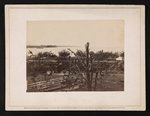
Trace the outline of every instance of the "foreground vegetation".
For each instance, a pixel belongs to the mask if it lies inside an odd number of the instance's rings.
[[[124,52],[120,53],[107,52],[103,52],[103,50],[99,51],[95,53],[92,51],[86,51],[86,52],[79,50],[75,53],[69,49],[69,51],[65,50],[60,51],[58,56],[51,52],[45,52],[43,53],[41,52],[34,56],[30,50],[30,56],[27,56],[27,75],[28,89],[27,91],[58,91],[56,90],[63,91],[70,91],[74,90],[79,91],[111,91],[123,90],[124,86],[123,76],[124,72],[124,60],[117,61],[116,58],[120,56],[124,59]]]

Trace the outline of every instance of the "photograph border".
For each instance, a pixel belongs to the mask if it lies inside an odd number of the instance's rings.
[[[10,52],[10,27],[9,19],[10,13],[10,9],[20,9],[24,8],[31,9],[29,8],[34,9],[35,7],[34,5],[27,6],[25,5],[17,6],[19,5],[6,5],[5,7],[6,13],[5,11],[6,17],[6,23],[5,21],[6,29],[6,35],[5,33],[6,39],[6,58],[6,90],[5,88],[6,94],[6,110],[12,110],[19,109],[15,106],[13,106],[9,105],[9,98],[10,92],[9,94],[10,87],[9,89],[10,81],[8,81],[9,77],[11,76],[9,70],[10,72],[10,65],[9,67],[10,61],[10,56],[9,58]],[[141,97],[144,99],[145,99],[145,81],[145,48],[145,39],[144,41],[145,33],[143,29],[146,27],[143,25],[142,25],[141,30],[141,38],[144,38],[142,39],[141,40],[141,45],[140,49],[141,59],[140,66],[141,64],[141,77],[144,77],[140,79],[142,82],[140,83],[144,84],[144,85],[141,85],[141,89],[140,91],[144,92],[143,93]],[[107,106],[102,106],[100,109],[96,107],[93,108],[95,109],[90,108],[76,109],[79,110],[133,110],[132,108],[130,109],[130,106],[126,106],[127,108],[127,109],[121,106],[113,107],[110,106],[110,108]],[[136,7],[131,5],[125,6],[127,5],[122,5],[119,7],[116,8],[129,8],[129,9],[136,8],[140,8],[141,11],[140,12],[142,13],[141,16],[142,21],[140,22],[143,24],[144,20],[143,18],[145,17],[144,10],[144,6],[142,5],[136,5]],[[31,109],[25,108],[24,110],[50,110],[50,109],[46,107],[48,106],[44,107],[45,108],[39,106],[34,108],[35,107],[30,106],[28,106],[32,108]],[[53,5],[53,8],[60,8],[60,6],[62,7],[65,8],[71,8],[71,7],[75,8],[77,6],[75,5],[68,6],[63,7],[65,5],[57,5]],[[143,103],[144,107],[143,106],[140,108],[138,107],[137,109],[140,110],[145,110],[145,100],[141,103]],[[36,5],[36,9],[37,8],[44,8],[46,7],[43,5]],[[77,110],[73,108],[69,109],[68,108],[64,106],[64,109],[62,110]],[[93,5],[83,5],[86,8],[88,6],[88,8],[93,8]],[[102,6],[104,8],[110,8],[109,5],[99,5]],[[53,110],[61,110],[63,109],[58,109],[58,107],[56,109],[54,108]],[[116,5],[111,5],[111,7],[115,8]],[[47,6],[46,8],[50,8],[50,7],[46,5]],[[96,5],[94,8],[99,6]],[[16,109],[11,109],[13,107]],[[22,108],[20,109],[23,110]],[[81,4],[80,6],[82,6]]]

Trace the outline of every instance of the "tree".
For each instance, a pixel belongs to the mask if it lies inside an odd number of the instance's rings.
[[[51,55],[48,55],[52,58],[57,58],[57,55],[56,55],[50,51],[49,54]]]
[[[50,53],[48,52],[44,52],[42,55],[42,57],[48,57],[46,58],[50,57]]]
[[[38,58],[41,58],[43,55],[42,51],[41,53],[40,51],[37,55]]]
[[[63,57],[66,58],[70,56],[70,52],[66,51],[67,50],[63,50],[59,52],[59,57]]]
[[[90,51],[89,55],[90,53],[90,57],[94,58],[95,54],[93,51]]]
[[[81,50],[77,50],[76,53],[77,56],[82,57],[86,57],[86,53]]]
[[[104,54],[103,50],[96,52],[94,56],[94,59],[97,60],[103,60],[104,58]]]
[[[61,72],[63,70],[69,70],[69,62],[70,52],[65,50],[63,50],[59,52],[58,63],[58,67],[57,68],[58,72]]]
[[[43,57],[48,58],[57,58],[57,56],[53,53],[51,51],[49,52],[42,52],[44,53],[40,52],[39,52],[37,56],[39,59]]]

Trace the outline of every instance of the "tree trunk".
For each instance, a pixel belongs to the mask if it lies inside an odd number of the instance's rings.
[[[96,72],[95,81],[95,85],[94,90],[96,91],[97,86],[97,82],[98,72]]]

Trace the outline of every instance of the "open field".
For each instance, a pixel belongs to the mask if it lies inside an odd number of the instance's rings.
[[[95,91],[124,91],[124,75],[122,74],[108,74],[102,79],[98,79],[97,83],[97,87]],[[85,88],[81,89],[77,89],[80,91],[87,91],[87,89]]]
[[[63,75],[61,74],[55,74],[51,77],[48,78],[50,79],[44,80],[45,79],[43,75],[39,76],[44,79],[42,80],[41,80],[33,84],[34,83],[28,83],[28,90],[26,91],[31,92],[41,92],[58,91],[88,91],[87,86],[83,85],[85,86],[80,87],[80,83],[76,84],[75,85],[70,87],[66,86],[62,86],[61,82],[63,81]],[[124,89],[124,74],[121,72],[117,72],[119,73],[111,73],[105,74],[105,76],[101,78],[102,77],[98,77],[97,82],[97,86],[95,90],[90,90],[93,91],[123,91]],[[34,78],[38,78],[40,77],[36,77]]]

